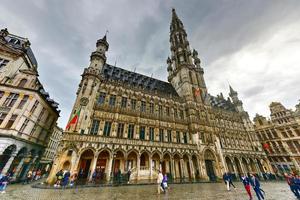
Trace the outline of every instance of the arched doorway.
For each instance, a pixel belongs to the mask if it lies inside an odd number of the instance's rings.
[[[28,148],[24,147],[22,148],[21,148],[17,154],[17,155],[14,159],[8,171],[9,172],[11,173],[14,178],[17,178],[19,174],[23,167],[25,156],[26,158],[27,153],[27,149]]]
[[[192,155],[192,161],[195,174],[195,178],[198,179],[200,178],[200,173],[198,164],[197,160],[198,160],[196,155]]]
[[[189,158],[187,154],[185,154],[184,156],[183,154],[184,167],[183,165],[184,173],[184,177],[187,178],[191,179],[192,175],[191,177],[191,172]]]
[[[214,181],[216,180],[215,167],[215,163],[214,165],[215,159],[215,157],[212,151],[210,150],[206,150],[204,154],[205,165],[206,167],[207,176],[208,176],[210,181]]]
[[[110,158],[110,154],[109,151],[105,150],[104,150],[100,152],[97,159],[96,166],[95,171],[96,169],[96,179],[97,181],[101,180],[101,181],[106,179],[108,171],[108,163]]]
[[[63,172],[64,170],[68,170],[69,172],[71,165],[70,161],[65,161],[63,164],[62,168]]]
[[[130,170],[135,171],[137,167],[137,153],[134,151],[132,151],[128,154],[127,159],[127,169]]]
[[[149,170],[150,166],[149,168],[150,165],[149,160],[149,156],[147,152],[143,152],[140,157],[140,170]]]
[[[17,148],[16,149],[16,145],[11,145],[7,147],[2,154],[1,156],[0,154],[0,171],[2,171],[10,158],[14,152],[15,152]],[[7,169],[8,171],[8,168]]]
[[[233,173],[234,173],[234,169],[231,159],[228,157],[225,158],[228,171],[228,172]]]
[[[158,153],[157,152],[153,154],[152,157],[152,166],[155,171],[161,170],[161,168],[160,157]]]
[[[242,158],[242,163],[244,167],[245,173],[249,173],[250,171],[248,165],[248,164],[245,158]]]
[[[168,178],[172,178],[171,171],[171,155],[170,157],[169,153],[165,153],[167,154],[164,154],[162,164],[162,173],[167,175]]]
[[[236,165],[238,176],[240,177],[243,172],[241,167],[240,162],[236,156],[234,159],[235,166]]]
[[[79,164],[78,166],[79,170],[78,178],[80,179],[84,179],[88,178],[89,174],[91,173],[90,171],[91,163],[94,157],[94,153],[91,149],[87,149],[89,150],[86,150],[81,154]]]
[[[257,163],[259,167],[261,173],[265,173],[264,167],[263,166],[259,159],[257,159]]]
[[[257,168],[256,170],[255,164],[253,160],[253,159],[250,158],[250,160],[249,158],[251,171],[253,173],[257,173]]]
[[[180,156],[177,154],[175,154],[173,158],[174,160],[175,174],[175,178],[180,178],[180,179],[182,178],[181,174],[182,176],[182,171],[180,161]]]

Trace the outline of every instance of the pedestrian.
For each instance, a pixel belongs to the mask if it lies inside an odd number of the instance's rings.
[[[259,200],[264,199],[264,197],[262,193],[263,190],[260,188],[260,183],[257,177],[252,174],[250,175],[251,177],[251,184],[255,192],[258,199]]]
[[[286,181],[290,187],[290,189],[299,200],[300,198],[300,196],[299,191],[297,187],[297,183],[296,185],[297,182],[295,178],[292,174],[290,175],[289,175],[285,173],[284,175],[286,180]]]
[[[26,176],[26,183],[29,184],[31,182],[33,173],[31,170],[29,170]]]
[[[92,183],[95,184],[96,183],[97,171],[95,169],[92,175]]]
[[[131,172],[130,168],[127,172],[127,182],[128,180],[127,184],[129,184],[131,173]]]
[[[162,187],[163,175],[159,169],[157,179],[157,194],[160,194],[161,191],[164,191]]]
[[[245,190],[246,190],[248,195],[250,199],[251,200],[252,200],[252,196],[251,192],[250,188],[251,189],[250,185],[250,181],[248,177],[246,175],[242,174],[241,179],[242,183],[244,184]]]
[[[63,171],[61,170],[57,172],[56,175],[56,180],[57,178],[55,185],[53,186],[57,187],[60,187],[61,183],[61,181],[63,178]]]
[[[32,172],[32,176],[31,181],[35,180],[37,170],[36,172],[35,168]]]
[[[77,173],[76,172],[72,174],[70,178],[70,185],[69,183],[70,187],[73,187],[75,184],[75,182],[77,178]]]
[[[63,176],[62,181],[62,185],[64,188],[68,185],[70,176],[71,175],[69,171],[67,170],[66,170]]]
[[[4,174],[0,173],[0,192],[2,193],[6,193],[6,188],[9,182],[9,174],[7,173],[8,174]]]
[[[223,175],[223,180],[225,184],[228,191],[230,191],[230,187],[229,183],[230,185],[228,173],[225,172]]]
[[[233,186],[234,189],[236,189],[235,185],[233,184],[233,180],[232,179],[233,175],[229,172],[228,171],[229,183],[229,187],[232,186]]]
[[[168,184],[167,183],[168,179],[166,173],[163,177],[162,183],[162,187],[164,191],[165,194],[166,192],[166,191],[168,188]]]

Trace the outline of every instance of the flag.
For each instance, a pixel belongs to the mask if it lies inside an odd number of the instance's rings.
[[[200,88],[196,88],[194,92],[195,94],[193,95],[197,96],[200,96],[201,95],[201,91]]]
[[[66,127],[66,129],[69,129],[71,125],[76,124],[77,124],[78,120],[81,110],[81,108],[80,108],[73,117],[68,123]]]
[[[265,143],[264,142],[263,147],[265,150],[269,150],[270,149],[270,145],[267,143]]]

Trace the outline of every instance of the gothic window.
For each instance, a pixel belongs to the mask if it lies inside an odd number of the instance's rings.
[[[175,107],[174,109],[174,117],[177,118],[178,118],[178,111]]]
[[[17,117],[16,113],[15,115],[14,113],[9,120],[5,127],[7,129],[11,128]]]
[[[140,110],[142,112],[146,112],[146,102],[145,101],[141,101],[141,105]]]
[[[134,125],[133,124],[129,124],[128,129],[128,137],[129,139],[133,139],[134,131]]]
[[[114,105],[115,107],[116,100],[116,96],[115,95],[111,95],[109,101],[109,105],[113,107]]]
[[[90,134],[93,135],[97,135],[99,127],[100,121],[98,120],[93,120],[91,129],[90,130]]]
[[[122,138],[123,136],[124,128],[124,124],[123,123],[119,123],[118,125],[117,132],[117,136],[118,138]]]
[[[45,107],[44,109],[43,107],[38,117],[38,121],[39,119],[40,121],[43,116],[45,111]]]
[[[37,107],[39,102],[37,101],[39,100],[36,100],[30,111],[32,114],[36,109]]]
[[[6,113],[0,113],[0,125],[1,125],[7,115]]]
[[[162,105],[159,105],[159,116],[162,116]]]
[[[10,93],[8,97],[6,99],[3,104],[3,106],[8,107],[12,107],[17,100],[19,96],[19,94],[11,93]]]
[[[0,59],[0,70],[7,65],[9,61],[5,59],[1,58]]]
[[[167,116],[170,116],[170,108],[168,107],[166,107],[166,112]]]
[[[164,141],[164,130],[163,129],[159,129],[159,141],[162,142]]]
[[[150,141],[154,141],[154,128],[153,127],[149,127],[149,139]]]
[[[136,100],[135,99],[131,99],[131,109],[134,110],[136,109]]]
[[[108,137],[109,135],[110,137],[111,125],[113,123],[109,122],[105,122],[104,130],[103,131],[103,135]]]
[[[140,129],[140,140],[145,140],[145,126],[141,126]]]
[[[27,101],[29,97],[28,95],[24,95],[21,101],[20,102],[20,103],[17,108],[20,109],[22,109],[25,104]]]
[[[167,132],[168,142],[172,142],[172,137],[171,130],[168,130]]]
[[[178,131],[176,131],[176,141],[177,143],[181,143],[180,132]]]
[[[189,143],[188,142],[187,133],[185,131],[183,134],[183,139],[185,144]]]
[[[184,111],[182,110],[180,110],[180,118],[183,119],[184,119]]]
[[[127,106],[127,98],[126,97],[122,97],[121,103],[121,107],[124,108],[128,107]]]
[[[97,103],[100,104],[104,104],[105,103],[106,93],[102,92],[101,92],[98,98],[98,99]]]
[[[152,103],[150,103],[150,113],[153,114],[154,112],[154,104]]]
[[[27,82],[27,79],[23,79],[19,82],[18,86],[20,87],[24,87]]]

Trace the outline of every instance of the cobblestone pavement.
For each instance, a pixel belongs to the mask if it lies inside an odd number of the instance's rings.
[[[110,187],[96,187],[72,189],[39,189],[33,188],[29,185],[9,185],[5,194],[0,194],[0,199],[3,200],[54,200],[82,200],[86,199],[88,200],[113,199],[111,200],[120,199],[129,200],[159,199],[163,200],[178,199],[219,200],[247,200],[248,198],[242,184],[236,182],[237,190],[226,191],[224,183],[203,183],[201,184],[179,184],[171,185],[171,188],[167,194],[156,195],[156,185],[132,186]],[[263,182],[262,187],[266,193],[266,199],[269,200],[297,200],[296,199],[291,192],[285,182]],[[251,192],[254,196],[254,191]]]

